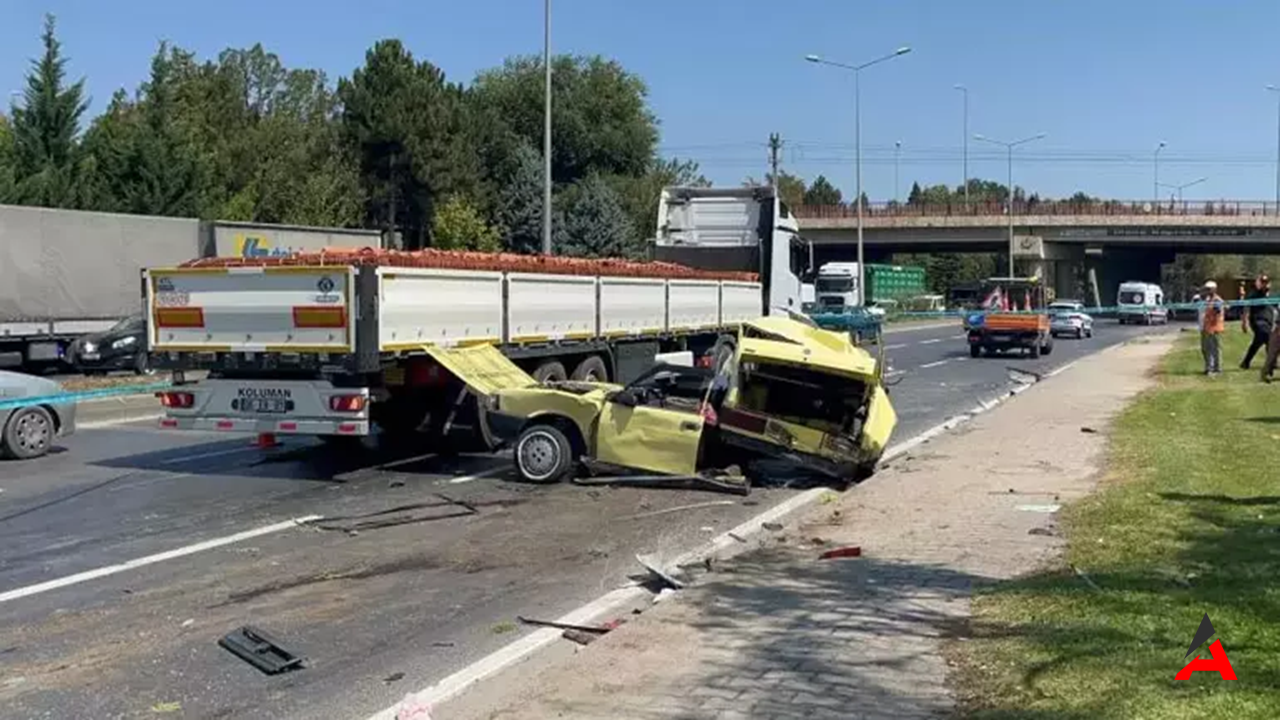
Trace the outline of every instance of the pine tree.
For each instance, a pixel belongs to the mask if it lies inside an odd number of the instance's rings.
[[[65,86],[66,62],[55,34],[55,19],[47,14],[42,38],[44,53],[40,59],[32,62],[32,70],[28,73],[21,107],[12,107],[13,118],[15,195],[20,203],[52,207],[69,207],[74,206],[78,133],[80,119],[87,107],[83,79],[69,86]]]
[[[591,175],[575,184],[571,194],[572,200],[565,212],[563,239],[558,251],[568,255],[597,258],[608,257],[639,258],[642,254],[642,247],[636,236],[632,223],[618,196],[604,180],[596,175]]]

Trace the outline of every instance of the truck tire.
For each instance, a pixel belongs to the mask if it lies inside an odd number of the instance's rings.
[[[1042,356],[1046,356],[1050,355],[1053,349],[1053,341],[1049,340],[1040,349]]]
[[[42,406],[29,406],[16,411],[10,416],[0,436],[0,456],[22,460],[36,458],[47,453],[56,431],[54,420],[49,411]]]
[[[601,357],[593,355],[582,360],[577,366],[571,376],[573,380],[595,382],[608,382],[608,372],[606,364]]]
[[[517,439],[513,453],[513,460],[517,474],[522,481],[531,483],[546,484],[559,482],[569,473],[575,464],[572,445],[565,433],[552,424],[538,423],[526,427]]]
[[[533,378],[540,383],[547,382],[557,382],[567,380],[567,374],[563,364],[557,361],[547,361],[539,365],[533,374]]]
[[[982,349],[980,345],[976,344],[972,344],[969,346],[970,356],[972,358],[979,358],[982,353]]]
[[[1041,354],[1041,347],[1038,342],[1032,345],[1029,349],[1029,354],[1032,359],[1038,359]]]

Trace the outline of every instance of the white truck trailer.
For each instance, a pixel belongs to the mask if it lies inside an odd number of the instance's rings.
[[[166,411],[161,428],[330,436],[365,436],[377,429],[390,437],[457,441],[460,435],[480,440],[474,398],[487,394],[498,380],[485,362],[496,348],[539,380],[586,379],[626,382],[644,372],[661,353],[689,351],[708,362],[732,352],[739,323],[783,309],[798,310],[811,251],[789,211],[768,188],[722,189],[669,188],[662,193],[653,259],[719,273],[754,273],[752,281],[661,276],[578,275],[362,264],[151,268],[144,274],[151,360],[157,368],[174,370],[175,388],[160,397]],[[209,370],[207,380],[185,381],[186,370]]]

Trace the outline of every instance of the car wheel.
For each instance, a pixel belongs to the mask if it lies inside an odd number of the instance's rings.
[[[1077,330],[1076,334],[1076,338],[1078,339],[1082,339],[1085,335],[1085,329],[1081,328]]]
[[[52,415],[44,407],[31,406],[18,410],[11,415],[0,440],[0,450],[6,456],[18,459],[29,459],[41,456],[47,453],[55,433],[55,425]]]
[[[1041,354],[1041,347],[1038,343],[1030,347],[1028,351],[1029,356],[1033,359],[1039,358]]]
[[[142,351],[135,356],[134,367],[135,374],[142,376],[154,375],[155,371],[151,366],[149,360],[148,352]]]
[[[573,465],[572,446],[569,440],[561,430],[550,424],[535,424],[522,431],[516,442],[513,457],[515,468],[521,480],[532,483],[548,484],[558,482],[570,471]]]

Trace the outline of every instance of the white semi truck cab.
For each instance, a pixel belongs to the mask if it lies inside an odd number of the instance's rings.
[[[822,265],[818,270],[816,285],[817,305],[822,311],[839,312],[848,307],[857,307],[861,305],[861,294],[858,285],[859,281],[858,262],[830,262]]]
[[[795,219],[769,188],[716,189],[668,188],[661,195],[654,262],[642,268],[599,262],[590,273],[546,272],[534,257],[521,268],[497,258],[485,267],[449,265],[449,254],[433,255],[412,267],[375,260],[302,255],[284,259],[199,261],[183,267],[153,268],[144,272],[149,350],[154,367],[175,371],[175,387],[161,395],[163,428],[323,436],[364,436],[378,429],[393,436],[444,439],[460,432],[484,433],[478,400],[507,385],[494,358],[504,354],[538,381],[574,379],[627,382],[647,370],[657,355],[687,351],[707,363],[732,351],[740,323],[765,315],[801,310],[801,279],[809,272],[811,247],[800,237]],[[185,371],[208,370],[206,380],[185,381]]]

